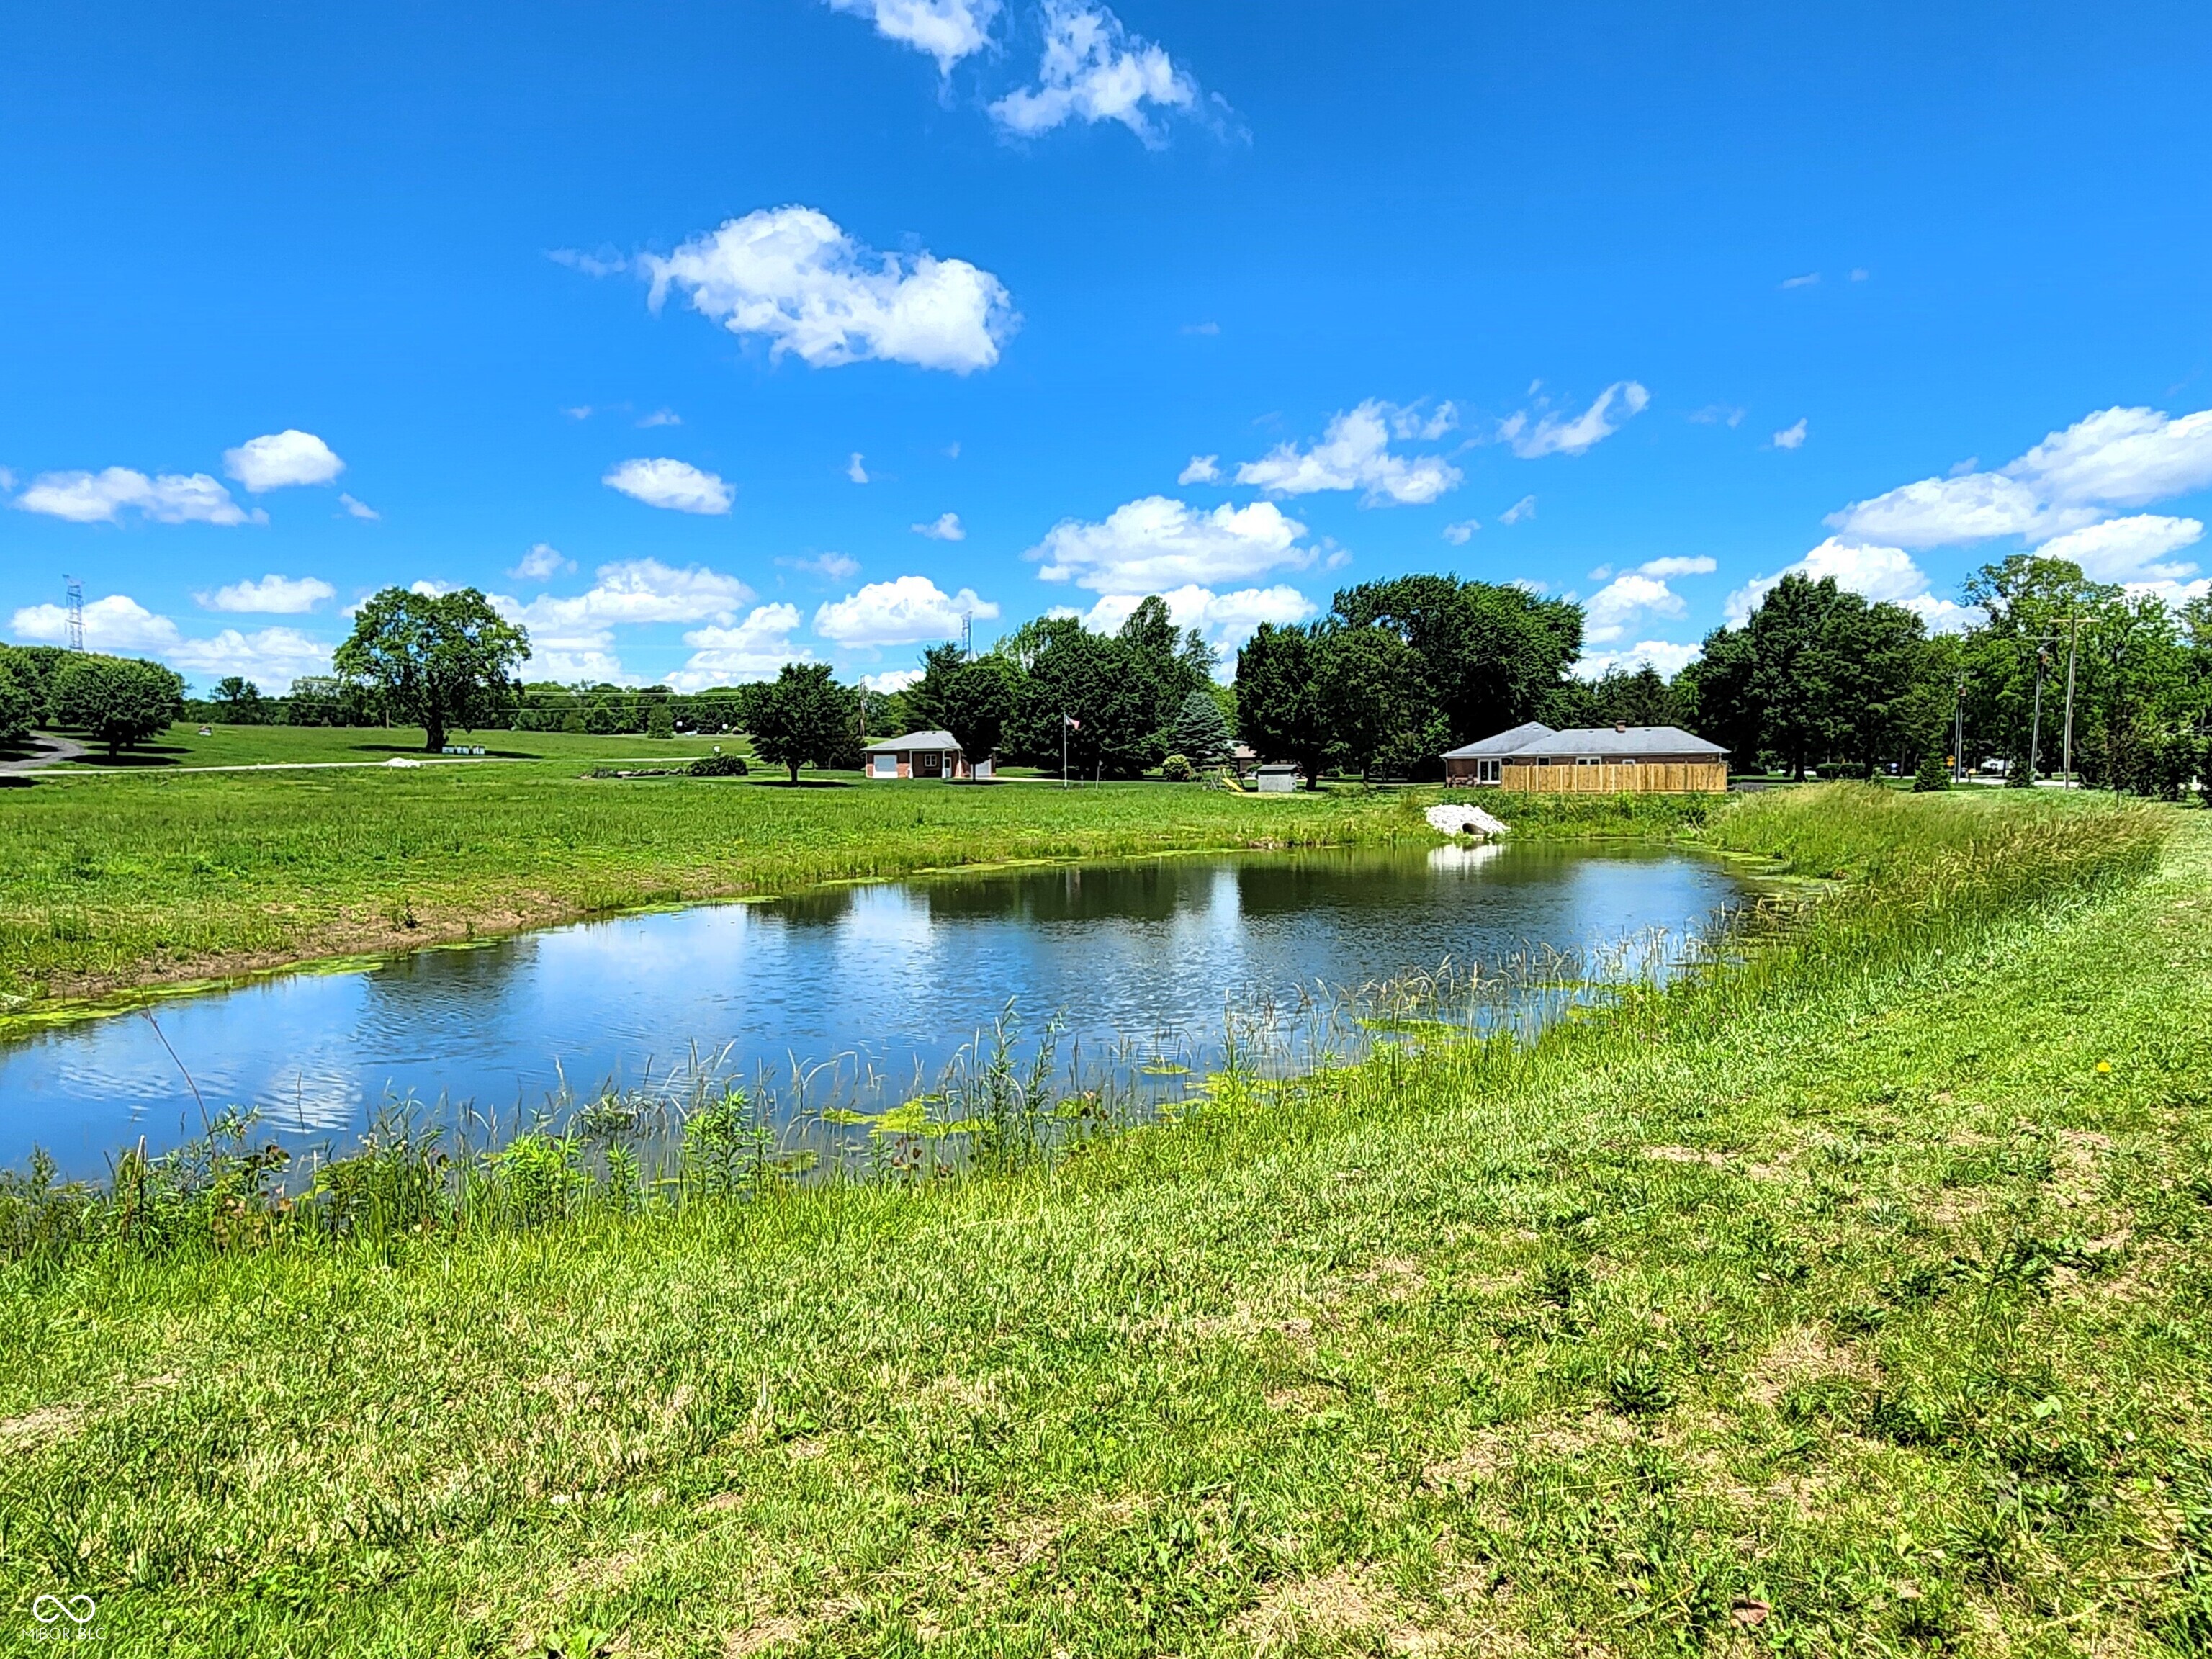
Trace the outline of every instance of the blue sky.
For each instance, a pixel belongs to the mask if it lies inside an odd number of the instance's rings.
[[[200,684],[239,671],[274,690],[321,665],[358,596],[390,582],[482,586],[532,629],[538,676],[708,684],[811,656],[888,680],[970,611],[979,638],[1055,606],[1113,621],[1151,590],[1227,647],[1259,620],[1314,615],[1341,583],[1420,569],[1538,583],[1592,605],[1590,670],[1642,654],[1668,668],[1781,571],[1803,563],[1955,627],[1960,575],[2002,552],[2053,544],[2100,574],[2178,596],[2203,590],[2212,481],[2212,15],[2200,5],[1504,6],[775,0],[597,5],[70,7],[17,15],[0,88],[0,617],[16,641],[56,637],[64,572],[85,581],[92,644],[163,656]]]

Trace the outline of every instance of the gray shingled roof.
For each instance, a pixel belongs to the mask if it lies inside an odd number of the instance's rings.
[[[866,745],[864,751],[868,753],[912,750],[959,750],[960,745],[950,732],[942,729],[915,732]]]
[[[1719,757],[1730,752],[1725,748],[1671,726],[1656,726],[1580,728],[1559,732],[1532,741],[1511,751],[1515,760],[1586,757],[1632,757],[1687,756]]]
[[[1554,735],[1553,729],[1540,722],[1530,721],[1499,733],[1445,752],[1443,758],[1491,758],[1514,752],[1527,744]]]

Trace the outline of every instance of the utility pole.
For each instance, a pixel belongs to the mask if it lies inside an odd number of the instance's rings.
[[[2071,744],[2075,701],[2076,652],[2079,626],[2082,619],[2078,614],[2067,619],[2069,625],[2069,650],[2062,769],[2069,788],[2077,787],[2071,766]]]
[[[1957,783],[1964,781],[1963,713],[1963,693],[1967,677],[1961,672],[1957,678],[1954,688],[1954,726],[1953,748],[1953,782]]]
[[[2047,660],[2046,641],[2039,640],[2036,642],[2035,671],[2027,787],[2032,788],[2036,785],[2039,748],[2039,722],[2041,697]]]
[[[81,580],[65,574],[66,640],[67,648],[79,653],[85,652],[83,586]]]

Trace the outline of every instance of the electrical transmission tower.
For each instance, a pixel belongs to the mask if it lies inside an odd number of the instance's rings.
[[[83,586],[80,579],[65,574],[66,645],[73,652],[82,653],[85,649],[83,612],[84,609]]]

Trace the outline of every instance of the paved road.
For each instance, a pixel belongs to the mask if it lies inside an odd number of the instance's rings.
[[[21,775],[34,772],[82,756],[88,751],[84,744],[68,738],[34,734],[28,741],[38,752],[17,760],[0,761],[0,775]]]

